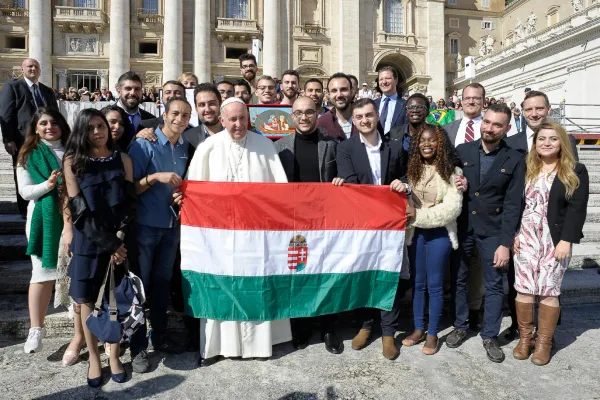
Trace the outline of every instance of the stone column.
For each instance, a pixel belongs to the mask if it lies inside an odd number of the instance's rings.
[[[52,3],[45,0],[29,0],[29,57],[37,60],[41,67],[41,73],[39,81],[50,87],[53,87],[53,78],[52,80],[53,71],[51,59],[52,49]]]
[[[66,77],[67,79],[67,69],[54,69],[54,74],[59,76],[57,88],[59,90],[63,88],[64,88],[68,89],[67,82]]]
[[[100,77],[100,86],[101,88],[104,87],[108,89],[108,84],[109,70],[103,69],[99,70],[97,72]]]
[[[211,82],[211,36],[210,11],[210,0],[195,0],[194,36],[194,73],[198,76],[199,82]]]
[[[109,83],[106,87],[116,95],[116,86],[118,82],[118,78],[124,73],[130,70],[130,1],[111,1],[110,10],[110,31],[109,76]]]
[[[263,46],[262,65],[264,74],[279,78],[281,73],[281,35],[282,37],[280,14],[281,16],[280,0],[264,0],[264,26],[263,30],[264,34]]]
[[[407,5],[406,22],[406,35],[409,36],[414,36],[414,27],[413,23],[414,13],[415,1],[413,0],[409,0]]]
[[[340,37],[339,39],[340,47],[338,51],[339,57],[339,71],[343,71],[348,74],[352,74],[360,78],[361,74],[361,59],[365,59],[363,51],[365,45],[361,43],[360,36],[360,0],[340,0],[336,6],[337,8],[334,13],[338,13],[340,30],[339,29]]]
[[[183,21],[183,9],[182,0],[170,0],[168,5],[164,10],[164,24],[163,69],[163,82],[170,80],[177,80],[183,71],[183,33],[182,29]]]
[[[445,53],[444,48],[445,40],[439,39],[444,37],[444,24],[440,23],[444,18],[444,0],[429,0],[427,3],[428,10],[427,33],[427,72],[431,79],[428,84],[428,93],[432,95],[434,99],[446,98],[445,87]]]

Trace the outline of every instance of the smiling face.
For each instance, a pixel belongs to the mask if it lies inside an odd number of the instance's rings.
[[[423,132],[420,137],[418,145],[419,151],[421,156],[427,164],[432,164],[437,154],[438,140],[436,133],[433,131],[428,129]]]
[[[170,103],[169,110],[163,113],[163,117],[166,127],[172,132],[176,134],[182,134],[187,127],[189,123],[191,116],[191,106],[187,102],[183,101],[175,101]]]
[[[256,93],[258,97],[259,104],[273,104],[276,100],[276,84],[274,81],[266,79],[258,81]]]
[[[363,136],[367,136],[376,133],[377,127],[379,121],[379,117],[377,109],[371,104],[368,104],[363,107],[354,109],[352,115],[352,122]]]
[[[21,65],[21,69],[24,76],[36,84],[38,80],[41,72],[40,64],[36,60],[31,58],[26,58]]]
[[[481,128],[481,135],[482,141],[488,144],[494,144],[499,142],[506,134],[510,129],[510,117],[503,113],[490,110],[488,110],[483,117]]]
[[[522,111],[525,118],[527,124],[531,129],[535,131],[545,122],[547,117],[551,110],[550,106],[546,104],[544,97],[540,96],[536,96],[528,99],[524,101]]]
[[[342,77],[338,78],[334,78],[329,81],[328,88],[330,96],[330,100],[334,107],[339,110],[346,110],[351,104],[351,84],[349,80]]]
[[[416,97],[409,100],[407,106],[407,117],[410,123],[414,125],[422,124],[425,120],[429,112],[429,111],[424,100],[420,98]]]
[[[305,89],[305,95],[311,98],[317,105],[321,105],[323,101],[324,95],[323,86],[317,82],[310,82],[306,84]]]
[[[258,69],[256,63],[252,60],[245,60],[241,62],[240,71],[240,72],[244,78],[245,79],[250,82],[254,80],[256,76],[257,70]]]
[[[119,95],[121,103],[130,111],[136,110],[142,98],[142,87],[141,83],[136,81],[130,80],[125,80],[121,87],[117,87],[117,91]]]
[[[220,108],[220,104],[215,94],[211,91],[201,91],[196,94],[196,110],[199,120],[204,124],[208,126],[213,126],[219,123]]]
[[[387,70],[379,72],[378,79],[378,83],[381,90],[386,96],[390,96],[396,93],[396,89],[398,82],[394,77],[392,72]]]
[[[481,114],[483,107],[484,98],[483,97],[483,90],[473,87],[468,87],[463,90],[462,106],[465,115],[471,119]]]
[[[228,99],[229,98],[234,97],[235,92],[234,89],[233,85],[232,85],[228,83],[222,82],[217,85],[217,89],[219,92],[221,96],[222,101],[224,101]]]
[[[248,110],[246,106],[238,102],[234,102],[223,107],[221,115],[219,118],[223,126],[234,140],[241,140],[246,136],[248,123]]]
[[[535,145],[536,150],[540,157],[548,159],[553,159],[558,158],[561,150],[561,146],[560,139],[558,135],[554,130],[550,129],[540,129],[537,134]]]
[[[185,93],[181,86],[174,84],[166,84],[163,88],[163,104],[166,104],[170,99],[175,98],[183,98],[185,95]]]
[[[199,85],[198,84],[197,80],[193,77],[188,77],[181,82],[185,87],[186,88],[194,88]]]
[[[298,95],[299,87],[299,83],[298,78],[294,75],[288,75],[290,74],[282,76],[281,88],[284,96],[290,99],[294,99]]]
[[[296,125],[296,129],[299,133],[304,134],[310,133],[315,130],[317,121],[317,115],[316,106],[313,100],[307,97],[301,97],[295,101],[292,108],[292,116]]]
[[[117,111],[110,111],[105,115],[109,124],[109,127],[113,141],[118,141],[122,136],[124,132],[125,128],[123,120],[122,121],[121,114]]]
[[[52,116],[45,114],[43,114],[38,121],[36,127],[36,132],[40,137],[42,139],[49,141],[56,141],[60,139],[62,135],[61,129]]]
[[[101,117],[97,116],[93,116],[89,121],[88,126],[88,140],[92,147],[96,148],[96,149],[105,147],[108,141],[109,128]]]

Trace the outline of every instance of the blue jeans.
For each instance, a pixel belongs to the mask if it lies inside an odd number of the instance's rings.
[[[439,321],[443,312],[443,286],[446,267],[452,248],[447,229],[444,227],[429,229],[416,228],[412,243],[408,248],[411,271],[414,281],[413,309],[415,330],[425,330],[424,321],[424,316],[426,301],[426,290],[429,295],[429,324],[427,334],[437,336],[439,329]]]
[[[460,329],[466,330],[468,326],[469,309],[467,295],[467,284],[472,252],[475,246],[478,248],[482,262],[483,267],[485,292],[484,297],[484,323],[480,336],[484,339],[497,339],[501,327],[504,292],[503,287],[503,269],[494,267],[493,256],[500,244],[500,237],[479,236],[472,231],[459,236],[460,247],[456,254],[453,271],[453,282],[455,286],[455,298],[456,316],[454,327]]]
[[[139,268],[146,295],[149,301],[152,329],[153,345],[160,345],[166,333],[167,321],[167,312],[170,290],[169,283],[172,277],[174,264],[180,239],[180,225],[178,224],[171,228],[157,228],[139,224],[137,224],[137,239],[139,255]],[[134,355],[148,348],[148,340],[146,336],[147,329],[145,324],[135,334],[131,342],[131,351]]]

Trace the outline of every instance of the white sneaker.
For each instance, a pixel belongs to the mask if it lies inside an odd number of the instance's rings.
[[[37,327],[30,328],[27,340],[24,346],[24,352],[27,354],[39,352],[43,349],[42,339],[46,336],[46,328]]]

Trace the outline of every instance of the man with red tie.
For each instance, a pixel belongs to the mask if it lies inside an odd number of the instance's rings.
[[[485,89],[480,83],[472,83],[464,88],[462,94],[462,100],[464,115],[462,119],[454,121],[444,127],[454,145],[458,146],[459,144],[471,142],[480,138],[480,130],[482,119],[482,113],[485,96]]]

